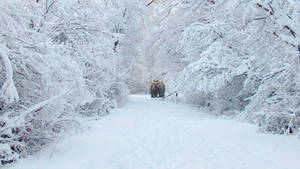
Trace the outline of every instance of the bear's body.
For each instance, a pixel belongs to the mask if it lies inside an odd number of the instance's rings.
[[[157,97],[164,97],[165,95],[165,86],[163,82],[158,80],[153,80],[150,87],[150,93],[152,98]]]

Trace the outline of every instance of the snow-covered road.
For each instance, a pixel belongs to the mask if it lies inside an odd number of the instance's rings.
[[[156,99],[152,99],[147,96],[132,96],[128,104],[123,108],[114,110],[112,114],[102,119],[91,124],[91,129],[77,135],[65,138],[58,143],[51,159],[50,157],[53,147],[49,146],[46,150],[33,157],[21,160],[11,168],[16,169],[300,169],[300,140],[293,136],[287,136],[264,134],[256,132],[256,127],[250,124],[215,117],[199,112],[199,110],[185,105],[173,103]]]

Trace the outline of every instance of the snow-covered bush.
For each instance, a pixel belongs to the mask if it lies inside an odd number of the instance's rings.
[[[300,100],[299,102],[300,97],[299,93],[300,87],[298,71],[288,70],[283,70],[281,73],[277,72],[272,75],[265,80],[263,84],[259,87],[257,93],[250,99],[252,100],[245,110],[241,116],[261,126],[261,130],[270,132],[275,133],[286,134],[298,132],[297,131],[300,125]],[[293,67],[298,69],[299,65],[297,67]]]
[[[131,27],[125,24],[129,22],[134,23],[135,18],[134,13],[124,11],[139,7],[134,1],[117,1],[103,2],[95,0],[87,0],[73,1],[63,0],[59,1],[53,0],[40,1],[2,0],[0,7],[0,71],[0,146],[0,165],[10,163],[21,157],[34,153],[55,139],[64,131],[79,130],[83,118],[99,116],[109,113],[110,109],[123,104],[126,100],[128,93],[125,81],[128,76],[119,72],[126,72],[128,67],[123,66],[125,59],[119,49],[122,45],[122,41],[130,41],[129,34]]]
[[[232,109],[236,109],[238,110],[242,109],[240,100],[236,97],[240,94],[239,93],[243,88],[245,79],[247,78],[247,71],[246,66],[242,64],[238,64],[241,59],[230,49],[224,48],[221,43],[215,43],[207,48],[210,48],[200,54],[201,58],[197,61],[192,63],[186,68],[182,71],[176,80],[177,84],[176,90],[182,92],[186,97],[186,101],[194,104],[201,105],[208,108],[211,111],[217,114],[221,114],[225,111]]]

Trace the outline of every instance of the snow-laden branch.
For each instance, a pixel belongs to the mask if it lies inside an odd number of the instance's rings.
[[[70,90],[67,90],[63,92],[58,95],[52,97],[39,103],[34,105],[25,111],[21,113],[21,115],[16,121],[17,124],[24,124],[24,119],[27,114],[40,109],[46,105],[54,101],[60,97],[70,92]]]
[[[42,108],[46,105],[47,105],[52,102],[64,95],[70,92],[70,90],[67,90],[63,92],[46,100],[45,100],[30,107],[26,110],[20,113],[21,114],[17,119],[13,119],[9,120],[9,118],[7,118],[8,114],[2,116],[8,120],[6,121],[10,121],[7,126],[6,127],[1,129],[0,132],[4,131],[8,129],[20,126],[23,126],[25,123],[25,116],[34,111],[36,111]]]
[[[5,46],[1,45],[0,46],[0,56],[1,56],[5,67],[6,73],[6,80],[3,85],[0,91],[0,97],[4,98],[3,99],[9,103],[11,103],[19,100],[19,96],[16,88],[14,84],[13,77],[13,69],[10,61],[8,56],[7,55],[4,51],[6,51],[5,48]]]

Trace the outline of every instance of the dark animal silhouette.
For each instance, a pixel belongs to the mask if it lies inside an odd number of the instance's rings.
[[[153,80],[150,87],[150,93],[152,98],[159,97],[164,97],[165,95],[165,86],[163,82],[158,80]]]

